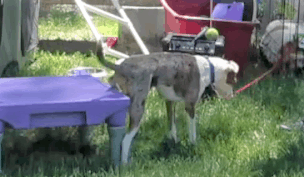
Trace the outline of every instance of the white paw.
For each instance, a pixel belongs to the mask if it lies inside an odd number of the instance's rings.
[[[192,118],[192,120],[190,117],[189,126],[189,139],[192,144],[195,144],[196,142],[196,118]]]

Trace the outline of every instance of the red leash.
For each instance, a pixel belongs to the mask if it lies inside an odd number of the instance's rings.
[[[235,93],[238,94],[242,92],[258,82],[264,78],[269,74],[273,72],[273,70],[277,67],[272,67],[272,68],[263,74],[259,77],[247,84],[243,87],[237,90]]]
[[[262,80],[264,78],[275,70],[279,65],[283,59],[283,57],[281,57],[271,69],[264,73],[260,76],[254,80],[247,84],[243,87],[239,89],[234,93],[237,94],[238,94],[242,92],[250,87],[255,84]]]

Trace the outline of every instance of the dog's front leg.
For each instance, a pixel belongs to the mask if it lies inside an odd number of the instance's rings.
[[[195,144],[196,140],[196,125],[195,108],[195,103],[186,103],[185,105],[185,109],[189,116],[190,117],[189,122],[189,139],[192,144]]]
[[[176,144],[178,142],[177,133],[176,123],[174,114],[173,109],[173,102],[171,101],[166,101],[167,116],[168,118],[169,124],[170,134],[169,134],[171,139],[172,138]]]

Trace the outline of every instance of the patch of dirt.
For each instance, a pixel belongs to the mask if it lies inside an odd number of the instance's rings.
[[[270,67],[265,65],[265,64],[262,59],[259,51],[255,46],[251,45],[249,50],[248,57],[248,62],[246,67],[244,70],[244,72],[242,80],[246,81],[248,82],[253,80],[260,76],[264,73],[270,69]]]

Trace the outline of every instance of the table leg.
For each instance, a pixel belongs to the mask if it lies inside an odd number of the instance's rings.
[[[108,125],[108,130],[110,138],[111,157],[112,163],[116,167],[118,167],[121,163],[121,157],[122,151],[121,146],[122,148],[122,142],[125,135],[125,131],[126,115],[128,111],[128,108],[125,109],[120,111],[119,111],[114,114],[106,120],[106,122]]]
[[[4,160],[5,160],[4,156],[5,154],[3,153],[4,151],[2,143],[3,138],[5,129],[4,122],[0,121],[0,173],[2,173],[2,168],[4,165]]]
[[[120,165],[121,155],[121,144],[125,134],[125,127],[112,127],[108,126],[108,130],[110,138],[110,143],[111,157],[112,163],[115,167],[115,168],[119,166]]]
[[[3,147],[2,142],[4,134],[5,133],[1,133],[0,136],[0,173],[2,173],[2,168],[4,165],[4,158],[2,158],[4,154],[2,154],[4,151],[2,147]]]

